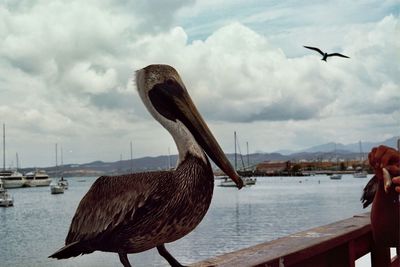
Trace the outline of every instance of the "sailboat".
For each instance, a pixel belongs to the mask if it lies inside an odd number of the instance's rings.
[[[61,177],[58,182],[58,184],[64,188],[64,190],[67,190],[69,185],[67,180],[66,179],[65,180],[63,176],[63,172],[62,170]],[[63,169],[63,150],[61,145],[61,169]]]
[[[222,180],[219,185],[219,186],[224,187],[236,187],[236,185],[228,176],[224,176],[221,178]],[[234,135],[235,151],[234,155],[235,159],[235,171],[237,168],[237,160],[236,143],[236,132],[235,130]],[[246,186],[246,184],[244,180],[243,181],[243,185]]]
[[[360,167],[357,167],[355,173],[353,173],[353,177],[356,178],[366,178],[367,176],[367,172],[362,169],[364,168]],[[359,142],[360,158],[360,162],[362,166],[363,164],[363,160],[362,145],[360,140]]]
[[[6,170],[5,163],[5,124],[3,124],[3,170],[0,171],[0,179],[2,179],[3,187],[6,188],[17,188],[22,187],[25,185],[26,181],[21,173],[20,173],[16,170]]]
[[[250,170],[246,170],[246,167],[244,167],[243,158],[241,153],[239,150],[239,152],[241,156],[243,167],[243,171],[238,171],[238,174],[242,176],[244,181],[246,185],[255,185],[257,181],[258,180],[254,177],[253,176],[253,172]],[[250,168],[249,154],[248,143],[249,142],[246,142],[247,154],[247,168]],[[239,145],[239,149],[240,151],[240,147]]]
[[[14,201],[12,195],[4,188],[3,183],[1,178],[0,181],[0,207],[6,207],[13,206]]]
[[[240,151],[240,146],[238,146],[236,131],[235,130],[234,134],[235,152],[234,154],[235,158],[235,162],[234,163],[235,169],[242,178],[243,180],[244,186],[255,185],[257,180],[256,178],[252,177],[252,172],[250,171],[246,171],[245,168],[242,154]],[[220,186],[225,187],[234,187],[236,186],[234,182],[230,179],[229,180],[226,176],[222,177],[223,181],[221,181]],[[237,147],[239,147],[239,152],[240,154],[243,167],[243,170],[241,171],[237,169]],[[247,152],[247,158],[248,156],[248,150]],[[248,148],[248,143],[247,146]]]
[[[0,178],[0,206],[4,207],[13,206],[13,197],[7,191],[4,186],[1,175]],[[3,173],[5,170],[5,124],[3,124]]]
[[[336,173],[335,173],[331,175],[330,178],[332,180],[340,180],[342,178],[342,174]],[[338,169],[338,158],[336,148],[336,144],[335,142],[334,150],[336,161],[336,166],[335,168],[337,173]]]
[[[51,194],[63,194],[64,192],[64,187],[58,180],[57,183],[54,183],[50,184],[50,188]],[[56,169],[58,172],[58,160],[57,155],[58,157],[58,151],[57,144],[55,145],[56,159]]]

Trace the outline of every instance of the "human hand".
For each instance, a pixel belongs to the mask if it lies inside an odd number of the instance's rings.
[[[392,148],[385,146],[381,145],[372,149],[368,156],[370,165],[374,170],[375,174],[377,175],[378,179],[384,180],[385,192],[390,187],[393,182],[396,192],[400,193],[400,152]]]

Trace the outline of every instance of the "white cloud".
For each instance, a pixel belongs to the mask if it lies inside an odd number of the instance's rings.
[[[9,149],[19,150],[27,165],[49,165],[52,161],[52,145],[44,157],[33,156],[40,147],[57,142],[65,144],[66,149],[74,151],[74,155],[70,155],[70,162],[84,162],[97,159],[117,160],[133,138],[137,156],[165,154],[169,145],[172,149],[172,138],[150,118],[139,99],[133,85],[133,71],[152,63],[168,63],[178,68],[195,102],[225,148],[232,148],[231,135],[234,130],[242,131],[257,150],[271,150],[300,148],[318,141],[331,141],[335,139],[344,143],[362,139],[377,140],[399,132],[398,107],[400,100],[399,66],[395,58],[399,56],[400,41],[395,37],[399,30],[399,16],[389,15],[375,23],[353,24],[344,34],[340,52],[350,55],[351,59],[329,58],[327,63],[320,61],[319,55],[307,50],[296,56],[290,56],[277,44],[276,40],[289,40],[291,36],[297,40],[299,35],[285,35],[284,39],[276,35],[266,36],[238,22],[226,23],[202,40],[189,41],[188,32],[182,27],[170,27],[176,23],[175,15],[183,7],[190,10],[192,2],[176,1],[170,6],[159,0],[159,9],[153,9],[155,1],[147,3],[136,1],[104,2],[43,1],[0,4],[0,53],[0,120],[5,122],[11,134],[6,136],[10,143]],[[268,12],[270,20],[278,20],[288,12],[288,6],[279,7],[278,13]],[[328,27],[327,32],[343,31],[343,25]],[[313,28],[302,28],[310,39]],[[243,16],[255,22],[260,16]],[[208,3],[217,10],[220,3]],[[239,0],[230,6],[240,5]]]

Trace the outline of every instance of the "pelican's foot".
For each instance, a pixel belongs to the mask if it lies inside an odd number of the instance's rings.
[[[120,260],[124,267],[132,267],[129,261],[126,253],[118,253],[119,257]]]
[[[188,266],[181,265],[166,249],[164,245],[164,244],[157,246],[157,249],[160,255],[166,259],[171,266],[172,267],[186,267]]]

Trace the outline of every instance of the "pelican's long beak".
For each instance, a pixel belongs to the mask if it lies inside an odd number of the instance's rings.
[[[157,90],[157,87],[149,92],[150,99],[155,102],[156,102],[160,113],[162,113],[164,117],[171,119],[177,119],[183,123],[190,131],[198,143],[219,168],[233,180],[239,189],[243,187],[243,182],[226,157],[221,148],[198,111],[182,83],[176,81],[170,84],[162,84],[163,89]]]
[[[189,95],[186,93],[183,99],[179,99],[180,105],[179,105],[183,115],[186,117],[187,121],[182,121],[189,129],[194,136],[196,140],[199,144],[218,167],[228,175],[235,183],[239,189],[243,187],[243,182],[228,160],[218,143],[193,103]]]

